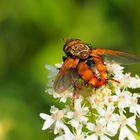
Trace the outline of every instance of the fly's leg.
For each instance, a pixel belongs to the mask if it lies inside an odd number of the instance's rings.
[[[78,97],[77,89],[76,82],[74,82],[74,89],[72,102],[72,108],[74,112],[75,110],[75,102]]]
[[[80,95],[79,91],[80,93],[80,89],[81,91],[83,87],[82,86],[77,79],[74,83],[74,89],[72,103],[72,107],[74,111],[75,109],[75,103],[78,98],[79,100]]]
[[[72,110],[75,111],[75,104],[76,96],[76,92],[74,90],[72,101]]]
[[[119,84],[121,83],[121,82],[110,77],[111,78],[106,79],[109,80],[111,80]]]

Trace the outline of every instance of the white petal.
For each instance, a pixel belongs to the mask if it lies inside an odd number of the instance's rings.
[[[44,91],[51,95],[53,94],[53,89],[52,88],[48,88]]]
[[[137,112],[137,110],[136,106],[130,106],[130,112],[136,114]]]
[[[63,136],[59,136],[55,138],[53,139],[55,140],[66,140],[65,137],[65,135],[61,135]]]
[[[127,119],[127,125],[131,127],[133,130],[137,132],[136,123],[136,118],[137,117],[133,116]]]
[[[85,115],[89,112],[89,111],[88,107],[84,107],[83,109],[82,107],[82,114]]]
[[[81,108],[81,104],[82,98],[79,97],[79,98],[75,100],[75,110],[80,110]]]
[[[136,108],[137,111],[140,116],[140,105],[137,105]]]
[[[113,116],[112,121],[118,121],[119,120],[119,116],[120,115],[116,114],[111,115]]]
[[[54,65],[58,68],[61,68],[62,64],[63,63],[59,64],[61,63],[58,63]]]
[[[40,117],[45,120],[47,120],[51,118],[51,116],[44,113],[40,113]]]
[[[61,95],[57,93],[54,91],[53,91],[52,95],[53,93],[53,98],[61,98]]]
[[[98,108],[98,113],[102,116],[104,116],[106,111],[102,108]]]
[[[125,126],[123,127],[121,127],[119,138],[119,140],[125,140],[123,139],[128,138],[128,140],[135,140],[134,136],[132,134],[129,129]]]
[[[105,119],[105,118],[101,118],[97,120],[96,121],[97,124],[103,124],[101,125],[105,126],[107,122]]]
[[[73,112],[68,112],[67,114],[67,118],[71,119],[72,117],[73,119]]]
[[[123,102],[119,102],[118,104],[118,108],[122,109],[128,107],[127,101]]]
[[[61,121],[57,121],[55,125],[54,134],[60,133],[59,132],[60,129],[64,130],[64,133],[68,135],[72,135],[72,134],[68,127]]]
[[[119,123],[115,122],[109,122],[107,125],[107,132],[111,135],[109,136],[113,136],[116,135],[119,127]]]
[[[87,123],[88,119],[87,117],[83,116],[81,116],[81,122],[86,123]]]
[[[76,133],[77,135],[81,135],[82,133],[82,126],[83,128],[82,124],[79,124],[78,128],[76,128]]]
[[[54,106],[51,106],[50,112],[53,114],[55,114],[58,110],[59,109]]]
[[[111,139],[104,135],[102,136],[100,136],[100,140],[111,140]]]
[[[49,128],[55,121],[56,120],[52,119],[52,117],[44,113],[40,113],[40,117],[45,120],[44,124],[43,125],[42,130],[45,130]]]
[[[98,136],[95,134],[94,134],[90,136],[86,136],[88,137],[84,140],[98,140]]]
[[[73,140],[74,138],[74,136],[70,136],[65,134],[60,136],[59,136],[54,139],[55,140]]]
[[[140,94],[139,93],[135,93],[134,92],[133,97],[138,98],[140,98]]]
[[[73,127],[78,128],[79,124],[79,121],[75,120],[71,120],[70,122]]]
[[[109,107],[108,105],[107,112],[112,113],[114,112],[115,107],[111,105]]]
[[[121,91],[119,87],[118,86],[115,90],[115,93],[118,95],[122,94],[121,93]]]
[[[60,129],[62,129],[61,123],[58,122],[60,121],[56,121],[54,130],[54,134],[58,134]]]
[[[64,126],[62,127],[64,131],[65,134],[71,136],[72,134],[68,127],[66,125],[62,125]]]
[[[61,98],[60,101],[60,102],[64,103],[68,100],[67,99],[65,96]]]
[[[55,121],[53,119],[49,119],[45,121],[43,126],[42,129],[43,130],[45,130],[49,128]]]
[[[95,125],[92,123],[87,123],[87,129],[91,131],[94,131],[95,129]]]
[[[52,117],[44,113],[40,113],[40,117],[45,120],[44,124],[42,128],[42,130],[48,129],[55,121],[56,120],[52,119]]]
[[[118,100],[118,97],[115,95],[114,95],[110,97],[114,103],[115,102]]]

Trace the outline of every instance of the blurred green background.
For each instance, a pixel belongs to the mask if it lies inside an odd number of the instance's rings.
[[[44,66],[47,64],[53,64],[61,62],[63,53],[62,48],[64,43],[63,38],[68,37],[79,38],[85,42],[93,44],[94,47],[115,49],[129,52],[138,56],[140,56],[140,0],[135,0],[131,1],[125,0],[110,0],[106,1],[102,0],[38,0],[0,0],[0,140],[49,140],[53,139],[53,136],[47,132],[41,130],[44,121],[39,116],[40,111],[48,113],[50,106],[54,104],[53,99],[44,92],[47,84],[47,71]],[[127,66],[126,71],[131,71],[133,75],[140,73],[140,64]],[[138,126],[140,131],[140,121],[138,120]],[[140,137],[136,139],[140,140]]]

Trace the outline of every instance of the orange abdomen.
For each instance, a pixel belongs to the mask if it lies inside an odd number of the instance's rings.
[[[91,71],[89,66],[84,62],[80,62],[78,65],[78,72],[81,77],[87,82],[92,79],[93,75],[94,76],[92,71]]]
[[[103,63],[100,59],[95,59],[97,60],[94,60],[98,70],[100,73],[101,79],[98,79],[87,64],[84,62],[80,62],[78,65],[78,72],[82,79],[90,85],[94,87],[100,87],[106,83],[107,75],[106,68]]]

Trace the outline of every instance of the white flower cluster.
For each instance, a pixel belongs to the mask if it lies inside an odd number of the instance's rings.
[[[106,84],[100,88],[92,88],[92,93],[89,94],[87,93],[88,96],[83,96],[81,93],[75,100],[75,107],[73,111],[72,104],[67,104],[69,98],[70,98],[72,103],[73,97],[73,93],[69,91],[65,91],[63,94],[59,94],[54,91],[53,86],[54,79],[58,71],[57,68],[47,65],[46,67],[49,71],[48,82],[47,93],[51,94],[55,98],[60,99],[59,102],[66,104],[65,108],[60,110],[53,105],[50,110],[50,115],[43,113],[40,114],[40,117],[45,120],[42,130],[50,129],[54,132],[55,136],[55,140],[99,140],[97,139],[104,140],[114,140],[114,136],[119,135],[118,138],[119,140],[123,140],[126,138],[129,140],[135,140],[131,130],[137,132],[136,123],[136,118],[140,118],[140,106],[138,102],[140,95],[139,93],[132,93],[132,89],[140,88],[140,78],[136,75],[135,77],[131,77],[130,73],[124,74],[123,70],[124,68],[118,64],[112,63],[114,64],[107,63],[106,66],[109,74],[112,75],[114,80],[109,80],[107,84]],[[58,64],[57,67],[61,67]],[[120,82],[116,82],[116,80]]]

